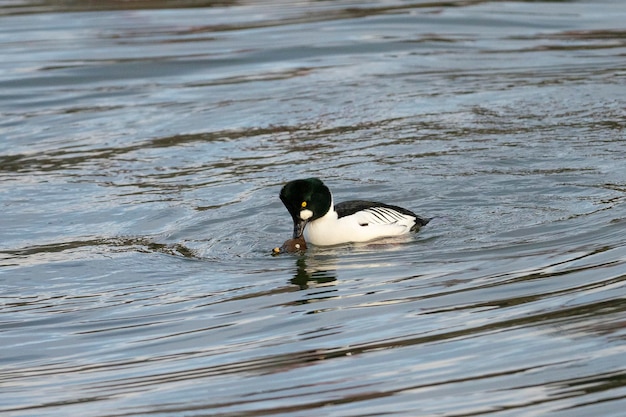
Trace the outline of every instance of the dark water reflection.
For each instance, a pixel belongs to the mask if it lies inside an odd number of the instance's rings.
[[[594,2],[172,2],[7,2],[0,4],[0,292],[0,411],[7,415],[166,416],[355,415],[459,416],[482,415],[621,416],[626,402],[625,376],[626,172],[623,168],[626,87],[624,81],[625,11],[620,1]],[[302,176],[323,176],[337,199],[371,198],[403,205],[435,219],[417,235],[405,240],[310,250],[303,256],[270,256],[270,250],[288,236],[290,218],[276,197],[282,182]]]

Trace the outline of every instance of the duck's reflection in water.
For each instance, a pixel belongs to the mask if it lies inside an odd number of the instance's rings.
[[[322,285],[324,286],[335,285],[337,281],[336,272],[336,259],[326,256],[322,257],[308,256],[305,255],[298,258],[296,262],[296,271],[290,282],[303,290]]]

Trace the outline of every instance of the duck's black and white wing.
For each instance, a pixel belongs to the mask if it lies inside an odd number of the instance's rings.
[[[404,208],[377,202],[358,200],[336,204],[334,208],[339,218],[350,216],[354,216],[360,226],[364,227],[375,226],[402,226],[416,232],[421,227],[428,223],[428,219],[425,219]]]

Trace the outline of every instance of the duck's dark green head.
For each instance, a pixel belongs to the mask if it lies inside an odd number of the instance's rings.
[[[332,203],[332,198],[329,189],[324,185],[322,181],[316,178],[310,178],[291,181],[284,185],[280,192],[280,198],[283,203],[291,215],[294,222],[294,229],[293,238],[299,238],[302,234],[307,223],[323,216],[329,211]]]

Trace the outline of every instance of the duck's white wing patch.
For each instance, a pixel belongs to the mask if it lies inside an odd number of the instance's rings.
[[[360,230],[354,232],[361,237],[360,241],[365,241],[387,236],[393,236],[408,233],[415,222],[414,218],[389,208],[383,207],[372,207],[359,211],[353,215],[358,226],[354,225]]]
[[[360,211],[355,214],[359,222],[363,227],[365,224],[384,225],[393,225],[414,223],[414,219],[411,217],[389,208],[383,207],[372,207]]]

